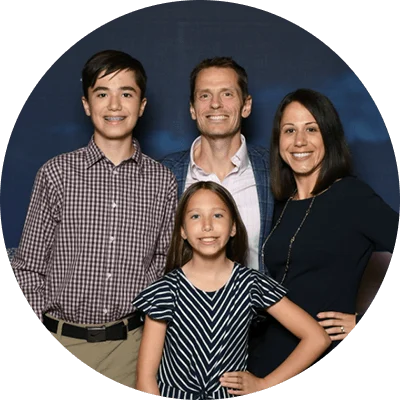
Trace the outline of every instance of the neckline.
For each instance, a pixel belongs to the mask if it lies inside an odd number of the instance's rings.
[[[316,197],[320,197],[324,195],[329,192],[332,187],[337,183],[343,180],[345,178],[340,178],[336,180],[329,186],[321,192],[317,194],[307,198],[303,199],[294,199],[292,198],[290,202],[295,203],[299,203],[309,201],[314,198]],[[296,191],[297,193],[297,188]]]
[[[199,288],[192,283],[188,278],[182,269],[183,268],[179,268],[180,272],[184,278],[189,284],[189,285],[197,291],[204,293],[208,295],[214,295],[219,292],[223,290],[224,288],[228,286],[233,277],[238,265],[236,262],[234,262],[231,273],[229,277],[225,283],[219,288],[213,291],[207,291]]]

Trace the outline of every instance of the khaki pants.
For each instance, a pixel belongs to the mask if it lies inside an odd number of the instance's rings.
[[[94,369],[107,377],[127,386],[135,388],[136,382],[136,367],[140,343],[142,335],[142,326],[129,332],[126,340],[108,341],[93,343],[88,342],[85,340],[72,338],[61,335],[62,327],[65,321],[59,320],[58,328],[56,334],[51,334],[66,348],[79,359]],[[107,327],[115,323],[105,324]],[[72,324],[79,326],[84,326],[86,325]],[[127,320],[123,321],[127,324]]]

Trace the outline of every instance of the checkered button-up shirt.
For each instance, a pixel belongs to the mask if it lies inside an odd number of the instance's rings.
[[[99,324],[117,320],[133,312],[131,303],[138,293],[163,274],[167,252],[170,242],[177,200],[177,184],[174,176],[167,168],[143,154],[137,141],[133,140],[135,151],[134,155],[117,166],[107,159],[92,139],[87,147],[55,157],[46,163],[38,172],[20,244],[12,263],[16,277],[27,299],[39,317],[48,312],[55,317],[66,321],[84,324]]]

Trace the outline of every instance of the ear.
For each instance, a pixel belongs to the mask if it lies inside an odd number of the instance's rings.
[[[185,239],[186,241],[187,237],[186,233],[183,227],[181,227],[181,236],[184,241]]]
[[[143,115],[145,108],[147,104],[147,98],[143,98],[140,105],[139,116],[140,118]]]
[[[81,99],[85,113],[86,115],[90,117],[91,116],[90,107],[88,100],[83,96],[82,95]]]
[[[236,235],[236,225],[237,224],[233,223],[231,231],[230,236],[233,237]]]
[[[192,103],[190,103],[190,113],[192,120],[196,120],[197,119],[196,117],[196,113],[194,107]]]
[[[246,118],[250,115],[252,106],[252,97],[249,95],[246,99],[242,108],[241,116],[244,118]]]

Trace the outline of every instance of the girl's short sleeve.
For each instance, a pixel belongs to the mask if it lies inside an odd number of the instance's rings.
[[[256,310],[261,308],[263,309],[267,308],[271,306],[277,302],[286,295],[287,289],[277,282],[271,278],[260,273],[256,271],[253,271],[254,275],[254,279],[250,291],[251,304],[253,309]]]
[[[175,305],[174,297],[173,292],[174,293],[172,282],[168,281],[165,277],[155,282],[145,289],[136,297],[132,303],[134,307],[141,311],[153,319],[158,320],[171,321],[173,317]]]

